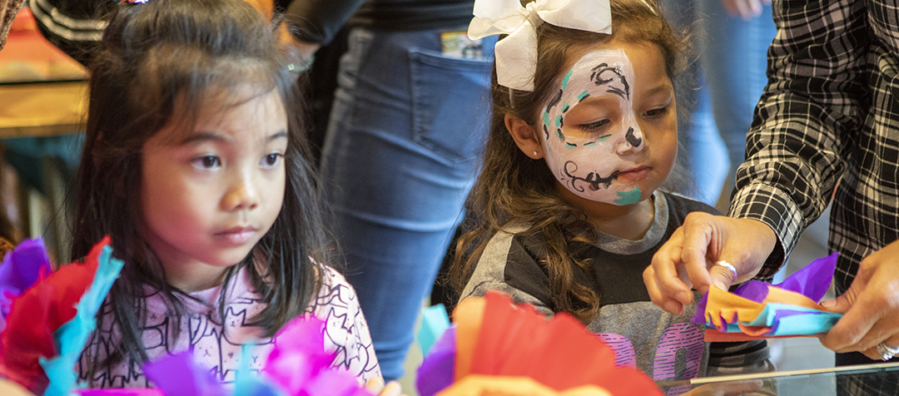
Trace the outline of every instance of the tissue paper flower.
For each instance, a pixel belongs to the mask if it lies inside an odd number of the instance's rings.
[[[335,358],[335,353],[324,351],[324,333],[325,323],[310,315],[290,320],[276,335],[274,349],[269,355],[262,370],[262,377],[269,380],[290,396],[367,396],[371,394],[359,387],[358,382],[354,376],[331,365]]]
[[[336,352],[325,352],[324,322],[311,316],[298,317],[287,323],[275,336],[275,345],[259,375],[251,375],[247,358],[237,375],[233,390],[227,390],[204,369],[196,365],[189,353],[174,355],[144,365],[143,372],[159,389],[75,389],[77,378],[74,368],[91,332],[96,328],[96,314],[123,266],[123,262],[113,258],[108,236],[93,247],[84,262],[65,265],[48,275],[50,266],[41,240],[25,241],[0,264],[0,289],[12,298],[6,327],[0,334],[0,374],[37,394],[48,396],[67,396],[72,392],[85,396],[333,396],[372,396],[362,388],[355,376],[332,366]],[[0,313],[5,301],[0,298]],[[243,354],[249,356],[247,344]]]
[[[704,324],[709,327],[705,334],[706,341],[743,341],[776,337],[808,336],[829,331],[843,314],[828,312],[818,303],[826,292],[832,280],[838,254],[834,253],[828,257],[817,259],[801,270],[791,275],[778,285],[773,285],[753,280],[744,284],[733,292],[728,292],[712,286],[697,306],[697,312],[693,319],[693,323]]]
[[[40,280],[12,302],[7,324],[0,337],[0,374],[37,394],[42,393],[47,396],[68,395],[77,378],[73,369],[90,334],[96,326],[95,316],[124,263],[111,257],[108,237],[93,247],[84,262],[65,265]]]
[[[233,390],[228,390],[205,370],[194,363],[191,353],[173,355],[144,365],[144,374],[159,388],[134,390],[134,396],[320,396],[372,396],[361,387],[355,376],[331,365],[335,358],[335,352],[326,352],[324,348],[324,322],[308,314],[291,320],[275,336],[275,346],[267,358],[259,375],[250,374],[249,359],[242,359]],[[120,389],[80,390],[81,396],[121,396]],[[245,344],[241,356],[250,356],[248,348],[251,344]]]
[[[557,314],[548,319],[529,305],[515,305],[509,296],[491,291],[483,298],[466,298],[456,308],[453,315],[456,326],[445,332],[434,345],[418,372],[418,391],[423,396],[429,396],[458,384],[469,375],[500,377],[515,382],[514,377],[531,378],[542,386],[558,392],[586,386],[598,387],[612,395],[658,395],[662,394],[649,377],[633,367],[615,367],[615,354],[613,350],[572,316],[564,313]],[[452,368],[452,374],[447,373]]]
[[[46,277],[51,271],[50,261],[42,239],[27,239],[21,242],[15,249],[4,256],[0,269],[0,332],[6,327],[6,319],[9,315],[13,299],[21,295],[41,278]]]

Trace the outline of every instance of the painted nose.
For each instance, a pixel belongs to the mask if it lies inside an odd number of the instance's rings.
[[[644,138],[642,133],[638,127],[629,127],[623,139],[618,143],[616,150],[617,154],[621,155],[640,152],[645,146]]]
[[[252,175],[242,175],[234,180],[231,185],[222,201],[223,209],[227,211],[244,210],[248,210],[255,209],[259,203],[259,191],[255,184]]]

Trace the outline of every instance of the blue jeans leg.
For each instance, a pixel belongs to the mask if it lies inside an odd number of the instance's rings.
[[[700,62],[690,62],[688,69],[678,78],[677,100],[679,108],[687,109],[689,115],[678,114],[678,131],[683,150],[679,165],[685,166],[688,170],[695,188],[684,188],[678,191],[700,201],[714,206],[720,194],[727,171],[727,161],[724,145],[721,141],[711,111],[709,85],[706,80]],[[666,18],[676,31],[692,31],[700,17],[697,0],[663,0],[661,4]],[[693,42],[697,43],[696,35],[701,32],[693,31]]]
[[[718,130],[712,115],[710,99],[709,85],[704,83],[696,93],[698,102],[691,114],[690,122],[685,139],[686,143],[687,161],[691,175],[696,185],[696,191],[690,194],[693,198],[714,207],[721,193],[728,170],[726,148],[718,134]]]
[[[709,40],[707,47],[703,52],[702,63],[705,68],[711,90],[712,108],[716,124],[727,149],[730,167],[728,177],[732,179],[738,166],[743,162],[745,155],[746,135],[752,121],[754,110],[768,80],[766,75],[767,59],[767,51],[776,34],[776,29],[773,22],[771,5],[764,5],[762,15],[746,21],[738,17],[732,17],[727,14],[720,0],[699,0]]]
[[[346,276],[356,290],[370,329],[381,368],[386,381],[403,376],[403,362],[413,337],[413,328],[424,297],[429,291],[455,227],[461,217],[463,203],[474,180],[489,121],[489,93],[493,40],[485,40],[483,59],[461,59],[445,57],[441,54],[440,30],[391,32],[357,28],[350,31],[348,51],[341,60],[337,90],[323,153],[324,192],[334,214],[333,228],[346,263]]]

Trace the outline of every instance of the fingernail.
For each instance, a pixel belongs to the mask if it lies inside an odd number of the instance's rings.
[[[675,298],[682,304],[688,304],[691,302],[692,298],[692,293],[685,291],[681,291],[676,293]]]
[[[835,307],[837,305],[836,304],[835,300],[824,300],[826,301],[821,301],[820,304],[826,308],[831,309]]]
[[[669,301],[664,304],[664,310],[668,312],[678,314],[681,309],[682,305],[677,303],[678,302]]]

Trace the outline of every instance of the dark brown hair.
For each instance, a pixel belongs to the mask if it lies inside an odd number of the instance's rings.
[[[97,319],[101,323],[106,315],[121,329],[121,342],[111,347],[106,364],[128,358],[139,364],[147,358],[139,334],[145,320],[146,285],[162,296],[174,321],[182,316],[184,293],[167,284],[160,261],[142,237],[141,182],[142,149],[147,141],[169,122],[177,122],[179,127],[192,128],[201,106],[217,98],[223,112],[247,99],[223,100],[247,83],[259,87],[259,96],[274,91],[279,93],[288,115],[288,145],[284,155],[286,175],[285,195],[280,213],[271,228],[243,261],[227,270],[224,282],[226,288],[240,268],[246,268],[266,307],[251,319],[270,336],[289,320],[303,313],[320,286],[315,262],[328,263],[318,190],[297,108],[299,100],[296,74],[291,71],[293,56],[276,42],[277,23],[267,22],[260,13],[243,0],[151,0],[145,4],[120,3],[113,12],[91,69],[89,110],[85,144],[74,193],[73,258],[81,258],[105,235],[111,235],[114,255],[126,263]],[[222,319],[226,293],[221,293],[218,308]],[[99,363],[93,362],[89,379]]]
[[[497,84],[495,66],[493,76],[491,128],[485,150],[483,166],[469,198],[469,223],[462,226],[469,231],[460,238],[449,278],[459,292],[463,289],[489,240],[506,225],[512,222],[530,225],[523,235],[539,235],[545,243],[546,259],[539,263],[546,271],[556,312],[568,312],[586,324],[598,313],[600,295],[588,285],[578,282],[575,277],[575,266],[585,269],[591,265],[590,260],[577,260],[572,257],[570,244],[577,242],[591,243],[598,238],[596,231],[587,221],[585,214],[562,199],[556,190],[554,177],[543,161],[536,161],[523,154],[506,129],[504,117],[508,113],[524,120],[533,127],[538,126],[539,107],[548,100],[558,85],[570,51],[604,44],[614,40],[635,45],[655,45],[660,49],[668,75],[673,84],[682,67],[686,43],[665,21],[658,6],[650,0],[611,0],[613,33],[608,35],[558,27],[545,23],[538,27],[537,60],[533,91],[517,91]]]

